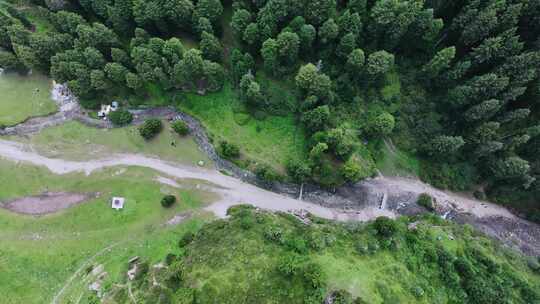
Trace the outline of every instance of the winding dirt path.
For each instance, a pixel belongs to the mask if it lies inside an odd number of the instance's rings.
[[[64,284],[60,290],[56,293],[51,302],[51,304],[58,304],[60,299],[63,294],[70,286],[75,279],[89,266],[95,261],[95,259],[111,250],[123,242],[118,242],[110,245],[102,249],[89,258],[83,262],[80,266]]]
[[[19,161],[47,167],[50,171],[56,174],[65,174],[73,172],[83,172],[88,175],[98,169],[117,166],[137,166],[149,168],[176,178],[184,178],[204,180],[216,185],[213,190],[223,196],[220,201],[208,207],[208,210],[212,211],[218,216],[223,217],[230,206],[242,203],[249,203],[261,208],[277,211],[304,209],[318,216],[331,219],[348,220],[369,220],[382,215],[394,217],[395,213],[385,208],[374,208],[353,212],[344,212],[291,198],[259,188],[213,170],[176,164],[137,154],[117,154],[108,158],[81,162],[45,157],[32,150],[29,146],[19,143],[0,139],[0,157],[13,161]],[[399,193],[403,192],[418,193],[427,193],[436,199],[439,204],[444,204],[454,208],[460,212],[472,214],[480,218],[490,216],[500,216],[513,219],[517,217],[503,207],[490,203],[467,198],[459,194],[442,191],[420,181],[406,178],[380,176],[380,177],[368,180],[363,183],[386,193]]]
[[[168,176],[181,179],[196,179],[210,182],[213,186],[209,190],[218,194],[221,199],[205,208],[220,217],[225,217],[228,208],[235,205],[248,203],[260,208],[275,211],[305,210],[319,217],[343,221],[368,221],[380,216],[395,217],[400,214],[410,214],[403,210],[419,208],[415,204],[418,194],[427,193],[437,200],[437,213],[447,215],[458,223],[470,223],[485,233],[529,255],[540,255],[540,226],[517,217],[501,206],[465,197],[460,194],[442,191],[417,180],[397,177],[379,177],[363,181],[355,186],[365,192],[380,194],[381,200],[376,204],[362,202],[362,197],[357,197],[359,193],[349,193],[349,197],[355,198],[359,203],[355,208],[343,209],[322,206],[317,204],[303,201],[263,189],[230,176],[224,175],[218,171],[172,163],[138,154],[116,154],[108,158],[81,162],[46,157],[35,152],[31,147],[15,142],[0,139],[0,157],[11,161],[24,162],[46,167],[55,174],[65,174],[73,172],[83,172],[87,174],[99,169],[117,166],[136,166],[150,168]]]
[[[276,211],[284,211],[304,209],[315,215],[328,219],[345,220],[359,220],[366,221],[378,216],[384,216],[395,217],[395,213],[389,210],[381,210],[377,208],[370,208],[360,211],[352,212],[336,210],[305,202],[274,193],[243,182],[235,178],[224,175],[217,171],[195,167],[191,167],[167,162],[158,159],[136,154],[119,154],[103,159],[81,162],[49,158],[38,154],[25,145],[10,141],[0,140],[0,157],[13,161],[24,162],[46,167],[55,174],[65,174],[73,172],[83,172],[87,175],[98,169],[117,166],[136,166],[150,168],[167,175],[177,178],[184,178],[204,180],[217,186],[212,190],[222,196],[219,201],[207,207],[207,211],[212,211],[219,217],[225,217],[227,209],[231,206],[246,203],[265,209]]]

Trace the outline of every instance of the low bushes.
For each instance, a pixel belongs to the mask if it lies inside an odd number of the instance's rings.
[[[257,165],[254,171],[254,172],[258,178],[267,183],[270,183],[275,181],[279,179],[279,177],[277,173],[269,166],[265,164],[260,164],[258,165]]]
[[[176,201],[176,197],[172,195],[167,195],[163,197],[161,201],[161,205],[165,208],[168,208],[172,206]]]
[[[438,188],[459,191],[466,191],[470,190],[470,186],[475,184],[477,181],[477,172],[473,167],[465,163],[459,163],[453,164],[429,162],[427,161],[422,163],[422,166],[420,172],[420,178],[425,182]]]
[[[174,132],[181,136],[185,136],[189,134],[189,130],[188,126],[182,121],[178,120],[174,122],[173,122],[171,126]]]
[[[434,205],[433,199],[430,195],[426,193],[422,193],[418,198],[417,200],[417,204],[425,208],[429,211],[434,211],[435,208]]]
[[[230,143],[226,141],[221,141],[219,145],[218,151],[221,156],[227,159],[234,159],[239,157],[240,155],[240,149],[234,144]]]
[[[392,237],[398,230],[398,226],[397,222],[387,217],[382,216],[377,218],[374,222],[374,226],[376,230],[378,235],[384,237]]]
[[[125,110],[118,110],[113,112],[112,112],[108,115],[111,122],[116,126],[124,126],[130,124],[133,120],[133,115],[129,112]]]
[[[142,137],[147,140],[150,140],[162,131],[163,127],[161,120],[157,119],[147,119],[139,128],[139,132]]]
[[[249,114],[243,113],[235,113],[233,117],[235,122],[239,125],[242,126],[246,125],[251,119],[251,117]]]

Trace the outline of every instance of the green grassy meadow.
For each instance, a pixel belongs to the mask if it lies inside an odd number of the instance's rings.
[[[50,97],[51,81],[43,75],[35,74],[28,76],[21,76],[15,73],[6,73],[0,76],[0,125],[10,126],[19,123],[32,116],[37,116],[46,115],[56,111],[56,105]]]
[[[381,143],[379,148],[373,149],[376,160],[377,167],[384,176],[394,176],[415,177],[419,176],[420,168],[420,160],[417,158],[399,149],[389,140]]]
[[[168,122],[164,122],[164,130],[155,138],[147,142],[139,135],[137,127],[133,126],[123,128],[107,129],[98,129],[86,126],[77,122],[68,122],[62,125],[45,129],[38,133],[25,138],[17,137],[10,137],[9,139],[20,141],[31,144],[37,151],[50,157],[56,157],[74,160],[85,160],[105,157],[113,153],[139,153],[185,164],[195,165],[198,161],[203,160],[207,166],[211,166],[210,160],[199,150],[197,145],[191,137],[182,137],[173,132]],[[175,146],[171,145],[174,141]]]
[[[278,171],[283,171],[283,167],[289,157],[300,156],[304,155],[305,137],[302,130],[296,123],[292,114],[287,116],[268,116],[261,121],[246,115],[230,85],[226,85],[222,92],[211,93],[206,96],[201,96],[194,94],[187,94],[185,101],[180,104],[180,109],[199,118],[211,135],[215,143],[226,140],[239,146],[244,157],[254,161],[268,164]]]
[[[71,276],[93,256],[106,248],[111,247],[89,261],[91,265],[102,264],[110,275],[107,280],[116,281],[128,259],[136,255],[154,256],[158,257],[173,249],[178,238],[187,231],[194,231],[210,216],[193,210],[215,199],[212,195],[196,190],[180,190],[163,185],[153,180],[156,175],[153,171],[139,168],[112,168],[96,172],[89,176],[79,173],[64,175],[54,175],[42,168],[0,161],[0,182],[2,186],[0,201],[6,201],[13,198],[39,194],[45,191],[62,191],[82,193],[99,193],[98,198],[53,214],[38,217],[16,214],[0,208],[0,291],[3,297],[2,303],[49,303],[55,294],[63,287]],[[58,303],[74,303],[90,282],[84,282],[77,278],[68,286]],[[177,226],[166,226],[166,221],[183,212],[194,212],[189,219]],[[110,199],[113,195],[126,197],[125,210],[117,211],[110,209]],[[175,194],[179,200],[172,208],[164,209],[159,203],[164,194]]]

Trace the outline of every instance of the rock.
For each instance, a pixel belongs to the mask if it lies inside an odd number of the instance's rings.
[[[202,160],[198,162],[198,166],[204,167],[203,166],[205,165],[204,160],[203,162]]]
[[[307,210],[303,209],[299,209],[301,210],[296,210],[288,211],[291,213],[303,223],[307,225],[311,224],[311,220],[309,217],[310,213]]]
[[[131,281],[132,281],[136,278],[138,265],[136,264],[134,264],[127,272],[128,279]]]
[[[410,223],[408,226],[408,230],[416,230],[419,223],[420,222],[412,222],[414,223]]]
[[[93,268],[91,273],[93,276],[97,276],[101,274],[104,270],[104,268],[102,264],[100,264],[98,265]]]
[[[132,264],[138,261],[140,258],[139,256],[134,256],[136,257],[132,257],[128,262],[128,264]]]
[[[168,220],[166,224],[170,226],[178,225],[179,224],[184,220],[189,217],[189,214],[180,214],[176,215],[172,218],[169,220]]]
[[[92,291],[99,292],[101,289],[101,285],[100,283],[96,281],[89,285],[89,290]]]

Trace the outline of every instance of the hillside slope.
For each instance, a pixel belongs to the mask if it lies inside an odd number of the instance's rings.
[[[128,266],[137,269],[134,279],[114,285],[106,294],[104,303],[255,303],[323,303],[324,299],[334,298],[333,303],[540,303],[540,275],[531,271],[523,259],[498,247],[483,237],[475,234],[466,226],[457,226],[434,217],[402,218],[396,222],[382,217],[369,224],[341,224],[308,217],[297,218],[288,214],[264,212],[249,206],[240,206],[229,209],[230,219],[218,220],[205,225],[196,235],[186,235],[179,242],[179,249],[166,257],[163,263],[152,266],[143,261]],[[532,268],[536,262],[528,261]]]

